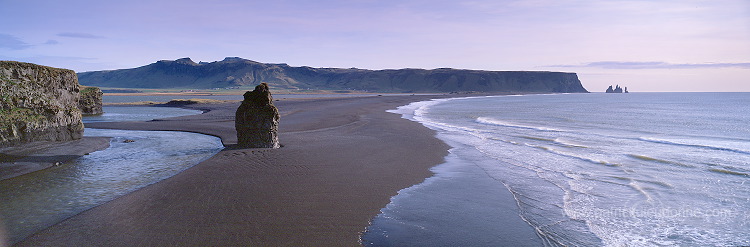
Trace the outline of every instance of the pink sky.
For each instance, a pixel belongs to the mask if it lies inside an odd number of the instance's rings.
[[[487,70],[536,70],[577,72],[585,87],[591,91],[603,91],[610,84],[626,85],[632,91],[750,91],[750,1],[736,0],[693,1],[689,0],[627,1],[566,1],[544,0],[507,1],[487,0],[461,1],[377,1],[373,0],[275,1],[222,0],[218,1],[175,1],[153,0],[125,1],[84,1],[1,0],[0,22],[5,24],[0,27],[0,59],[22,61],[72,69],[79,72],[139,67],[159,60],[189,57],[196,61],[214,61],[236,56],[262,62],[318,67],[354,67],[372,69],[401,68],[453,68]]]

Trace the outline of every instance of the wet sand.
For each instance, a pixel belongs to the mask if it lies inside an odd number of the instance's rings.
[[[79,214],[22,241],[18,246],[227,246],[358,246],[360,234],[397,191],[422,181],[431,175],[429,168],[443,162],[449,146],[434,137],[434,132],[417,123],[384,111],[413,102],[441,96],[384,96],[347,98],[283,100],[275,102],[281,113],[280,132],[281,149],[241,149],[235,147],[234,113],[239,103],[190,105],[195,109],[211,110],[205,114],[147,122],[91,123],[86,127],[143,130],[176,130],[203,133],[220,137],[227,148],[213,157],[177,175]]]
[[[0,148],[0,180],[7,179],[51,167],[55,165],[60,165],[92,152],[105,149],[109,146],[110,138],[102,137],[85,137],[78,140],[66,142],[61,142],[41,141],[8,147]]]

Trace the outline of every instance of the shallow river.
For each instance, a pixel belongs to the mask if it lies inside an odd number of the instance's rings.
[[[84,136],[103,136],[112,137],[110,147],[104,150],[98,151],[58,166],[9,179],[0,181],[0,216],[11,243],[15,243],[37,232],[93,207],[97,206],[138,189],[175,175],[184,170],[195,165],[219,152],[223,147],[219,138],[202,134],[168,131],[137,131],[94,129],[87,128]],[[196,114],[201,111],[159,107],[107,107],[104,115],[85,119],[85,122],[100,121],[151,120],[154,116],[167,117]]]

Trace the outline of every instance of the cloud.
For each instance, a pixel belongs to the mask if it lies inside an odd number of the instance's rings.
[[[46,45],[53,45],[58,44],[60,43],[56,40],[49,40],[44,43]]]
[[[93,39],[100,39],[104,38],[103,36],[93,35],[95,34],[84,33],[68,32],[64,32],[62,33],[58,33],[57,36],[63,37],[74,38]]]
[[[13,50],[22,50],[30,47],[33,46],[29,44],[25,42],[24,42],[16,37],[8,34],[0,34],[0,48],[5,48]]]
[[[689,69],[712,68],[741,68],[750,69],[750,62],[746,63],[707,63],[693,64],[687,63],[679,64],[663,62],[647,62],[625,61],[601,61],[597,62],[593,62],[577,65],[551,65],[545,67],[572,68],[589,67],[593,68],[614,69]]]

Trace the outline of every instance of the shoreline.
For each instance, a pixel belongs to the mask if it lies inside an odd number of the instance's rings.
[[[106,149],[110,146],[110,137],[84,137],[77,140],[63,142],[41,141],[34,142],[8,147],[0,148],[0,180],[10,179],[19,176],[49,168],[56,165],[60,165],[93,152]]]
[[[542,246],[548,243],[531,223],[521,216],[517,198],[504,183],[490,176],[484,168],[477,164],[473,157],[481,156],[481,153],[467,154],[467,150],[474,149],[451,138],[452,133],[436,125],[419,114],[422,109],[448,101],[472,98],[477,96],[463,97],[438,99],[411,103],[387,112],[402,115],[404,119],[417,122],[428,128],[436,131],[436,138],[450,146],[449,153],[444,162],[432,168],[434,174],[420,183],[401,190],[373,221],[362,237],[365,246],[439,246],[447,244],[461,246],[487,245],[494,246]],[[490,97],[503,95],[485,95],[477,97]],[[447,223],[451,227],[438,227]]]
[[[167,130],[196,132],[220,137],[227,148],[211,158],[177,175],[79,214],[21,241],[18,246],[32,246],[60,244],[94,245],[185,244],[317,245],[356,246],[369,223],[399,190],[419,183],[432,174],[430,168],[443,162],[449,146],[434,137],[435,132],[421,125],[385,111],[412,102],[431,99],[437,96],[412,96],[283,100],[274,101],[281,113],[280,140],[283,147],[279,149],[235,149],[234,111],[239,104],[198,104],[184,107],[210,110],[204,114],[145,122],[91,123],[86,127],[97,128],[145,130]],[[423,153],[415,158],[413,153]]]
[[[285,99],[275,102],[281,113],[280,140],[283,147],[279,149],[241,149],[235,147],[234,112],[239,103],[181,105],[183,108],[209,110],[203,114],[144,122],[91,123],[86,127],[114,129],[188,131],[220,137],[226,148],[215,156],[179,174],[89,210],[33,235],[17,244],[21,246],[113,244],[117,245],[210,244],[295,245],[334,245],[353,246],[360,245],[360,237],[370,223],[400,190],[420,183],[435,174],[429,169],[443,163],[450,147],[435,137],[436,132],[418,123],[385,111],[414,102],[440,98],[452,98],[458,95],[328,98],[320,99]]]

